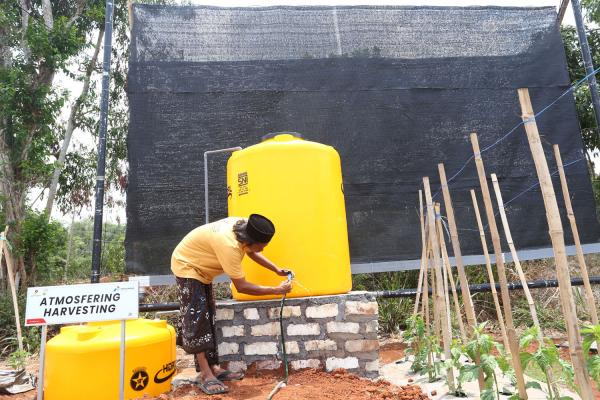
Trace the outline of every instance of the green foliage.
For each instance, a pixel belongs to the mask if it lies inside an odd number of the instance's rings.
[[[596,125],[595,116],[588,85],[584,82],[574,93],[578,117],[585,148],[588,151],[597,151],[600,147],[600,141]],[[587,75],[581,54],[577,33],[575,28],[571,26],[561,27],[561,33],[567,59],[567,64],[571,82],[575,83]],[[586,28],[591,53],[594,66],[600,65],[600,31]]]
[[[411,365],[411,371],[423,374],[427,373],[430,382],[437,380],[445,367],[444,362],[436,358],[436,355],[439,355],[441,351],[439,344],[439,338],[432,335],[427,335],[424,322],[422,317],[418,314],[409,318],[406,323],[407,327],[403,334],[403,337],[408,346],[405,352],[408,355],[413,354],[413,361]]]
[[[420,372],[426,369],[427,367],[429,351],[426,345],[425,324],[422,317],[418,314],[407,319],[407,328],[403,333],[403,337],[407,346],[405,353],[407,354],[413,354],[414,358],[410,369],[414,372]]]
[[[548,400],[561,400],[559,384],[565,384],[576,390],[574,383],[574,372],[572,366],[567,362],[561,359],[558,351],[552,340],[546,339],[543,344],[539,342],[539,329],[536,327],[532,327],[523,332],[520,338],[520,342],[521,352],[519,353],[521,365],[524,371],[533,367],[542,372],[547,386],[545,390]],[[532,353],[525,351],[533,343],[537,343],[537,349]]]
[[[74,222],[72,229],[71,248],[69,258],[69,263],[66,274],[68,281],[79,281],[89,279],[91,264],[91,256],[93,232],[93,221],[90,219]],[[124,245],[125,225],[107,224],[103,225],[103,235],[101,265],[101,273],[104,275],[113,275],[117,276],[123,274],[125,269],[125,250]]]
[[[482,323],[473,329],[471,340],[461,347],[463,353],[472,360],[479,358],[479,364],[464,364],[459,367],[459,375],[458,380],[460,383],[477,379],[481,371],[483,373],[485,385],[485,389],[481,391],[481,398],[494,399],[500,399],[500,392],[496,372],[497,368],[507,365],[502,346],[495,342],[489,334],[485,333],[486,323]],[[492,352],[495,349],[500,355],[494,356]]]
[[[65,256],[65,246],[67,239],[67,233],[65,228],[59,223],[55,221],[49,222],[45,213],[41,213],[30,211],[23,222],[21,231],[18,239],[21,244],[18,253],[24,256],[26,265],[30,267],[28,273],[32,276],[30,280],[32,284],[36,284],[39,277],[41,282],[49,284],[54,282],[64,268]]]
[[[536,311],[537,313],[539,322],[543,329],[547,329],[565,331],[566,327],[565,321],[560,308],[548,307],[543,307],[539,302],[535,302]],[[514,307],[513,315],[514,319],[514,323],[516,327],[526,327],[531,326],[533,322],[531,316],[531,312],[526,299],[522,297],[515,299],[513,307]]]
[[[587,362],[588,372],[597,385],[600,386],[600,355],[597,354],[591,355],[589,350],[594,343],[600,344],[600,325],[590,325],[584,327],[581,331],[583,342],[582,344],[585,358]]]
[[[413,287],[417,286],[419,271],[411,271],[391,272],[372,274],[359,274],[353,275],[353,286],[354,290],[365,290],[369,291],[384,290],[395,290],[400,288]],[[414,303],[414,299],[400,298],[394,298],[388,299],[378,298],[379,314],[379,323],[380,331],[384,333],[390,333],[397,332],[405,327],[406,315],[412,314]]]
[[[24,369],[26,365],[26,361],[30,354],[30,353],[24,350],[16,350],[10,354],[7,360],[8,365],[15,370],[19,371]]]
[[[9,290],[0,292],[0,358],[6,357],[18,350],[17,330],[16,329],[12,299]],[[38,350],[40,343],[39,329],[36,327],[25,327],[22,332],[24,350],[32,354]],[[21,326],[24,326],[25,294],[18,296],[18,303],[21,320]]]

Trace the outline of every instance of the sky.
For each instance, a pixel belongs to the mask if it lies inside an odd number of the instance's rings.
[[[487,6],[491,5],[509,7],[536,7],[551,6],[557,9],[560,5],[561,0],[299,0],[295,1],[291,0],[182,0],[186,4],[218,6],[225,7],[259,7],[280,5],[285,6],[372,5],[419,6]],[[105,207],[104,212],[105,221],[126,223],[125,208],[111,208]],[[57,77],[57,83],[71,92],[74,97],[81,91],[81,83],[72,81],[64,75]],[[82,137],[75,132],[73,136],[73,142],[69,148],[73,149],[75,143],[84,143],[90,146],[96,145],[90,137]],[[571,4],[568,5],[563,21],[563,25],[575,25]],[[58,219],[64,223],[70,223],[71,215],[62,215],[55,206],[51,217]],[[94,211],[92,207],[84,209],[80,217],[75,219],[91,217]],[[43,209],[45,202],[44,198],[36,203],[33,207]],[[68,115],[68,108],[62,115],[65,122]],[[31,194],[30,198],[36,198],[39,192]],[[114,197],[121,195],[113,193]]]

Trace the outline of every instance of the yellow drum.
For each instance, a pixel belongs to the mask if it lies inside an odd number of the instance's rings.
[[[296,283],[289,297],[299,297],[345,293],[351,290],[351,273],[345,208],[340,157],[333,147],[301,139],[298,135],[285,133],[273,136],[258,144],[233,153],[227,164],[228,202],[229,216],[247,217],[253,213],[263,214],[275,223],[276,233],[269,245],[264,249],[264,254],[279,266],[291,269],[296,273]],[[245,257],[243,265],[247,280],[253,283],[272,286],[280,283],[283,279]],[[249,300],[274,298],[279,296],[252,296],[239,293],[232,287],[234,299]]]
[[[46,359],[44,389],[44,400],[102,400],[119,398],[120,338],[121,326],[120,321],[112,321],[62,327],[60,334],[48,341],[46,349]],[[174,328],[162,320],[137,319],[126,322],[125,379],[125,399],[137,399],[146,394],[156,396],[170,390],[170,384],[175,371],[176,350],[175,346],[176,336]]]

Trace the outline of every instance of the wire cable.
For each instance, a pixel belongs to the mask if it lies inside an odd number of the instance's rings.
[[[554,100],[545,106],[538,112],[534,115],[534,119],[540,116],[552,107],[566,95],[573,92],[583,83],[600,71],[600,67],[599,67],[572,85]],[[495,147],[514,133],[520,126],[524,125],[523,120],[493,143],[483,148],[480,152],[480,155]],[[452,181],[460,175],[474,158],[472,154],[467,161],[463,164],[457,172],[450,177],[447,181],[448,187]],[[438,196],[441,190],[441,186],[432,197],[434,199]]]

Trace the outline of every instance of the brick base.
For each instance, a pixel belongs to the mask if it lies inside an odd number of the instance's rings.
[[[352,292],[341,295],[298,298],[286,300],[283,312],[287,354],[290,367],[294,369],[315,368],[323,368],[329,371],[341,368],[365,377],[374,378],[379,375],[379,345],[377,340],[378,308],[374,296],[365,292]],[[220,361],[229,361],[229,369],[243,370],[254,364],[257,369],[278,369],[281,365],[280,327],[278,322],[280,305],[280,300],[253,301],[242,302],[231,300],[217,302],[217,331]]]

